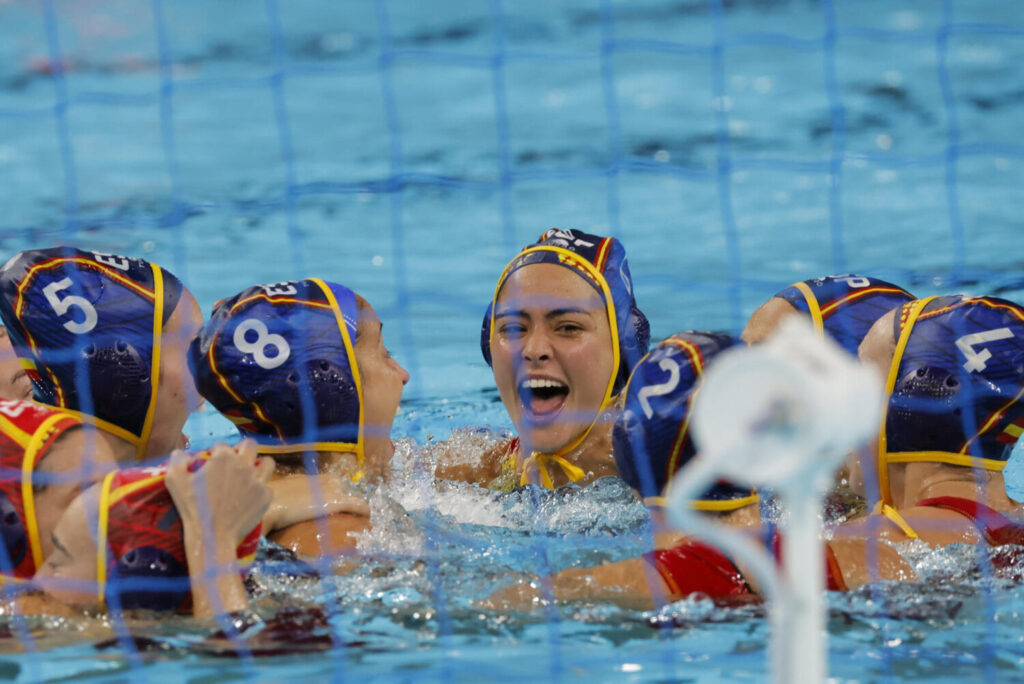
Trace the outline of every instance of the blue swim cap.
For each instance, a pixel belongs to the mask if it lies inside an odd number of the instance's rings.
[[[358,315],[356,294],[343,286],[314,278],[248,288],[235,296],[217,303],[211,317],[189,349],[189,362],[200,393],[244,432],[259,442],[259,453],[286,453],[304,449],[355,453],[361,469],[363,461],[364,429],[360,379],[354,353]]]
[[[36,400],[74,412],[135,445],[138,458],[144,453],[152,426],[156,391],[159,381],[159,352],[163,330],[184,290],[179,280],[162,268],[145,260],[63,247],[22,251],[0,267],[0,314],[23,366],[33,383]]]
[[[661,496],[674,474],[694,456],[695,450],[689,431],[689,421],[693,403],[697,394],[697,383],[706,366],[719,352],[741,343],[729,335],[700,331],[686,331],[671,336],[660,343],[641,360],[630,379],[625,391],[625,405],[613,429],[614,457],[621,477],[645,498]],[[758,501],[757,495],[750,490],[720,482],[707,491],[700,499],[693,502],[694,507],[701,510],[731,511]]]
[[[563,266],[576,272],[597,291],[609,313],[609,320],[616,349],[617,366],[610,389],[610,395],[617,394],[625,385],[633,368],[648,349],[650,338],[649,324],[645,316],[636,305],[630,273],[624,247],[616,238],[605,238],[580,231],[553,228],[542,234],[536,243],[526,247],[506,266],[499,279],[491,302],[484,316],[481,334],[481,351],[488,366],[492,363],[490,350],[494,323],[494,306],[505,282],[512,273],[525,266],[536,263],[550,263]]]
[[[859,345],[875,321],[889,311],[913,299],[912,295],[896,285],[878,279],[852,274],[841,274],[808,280],[794,284],[773,296],[784,299],[796,309],[810,316],[816,330],[821,334],[827,333],[846,350],[856,356]]]
[[[888,404],[878,447],[880,490],[884,502],[891,503],[887,465],[894,462],[937,462],[1001,472],[1024,426],[1024,307],[999,298],[956,295],[917,300],[903,305],[894,321],[895,350],[887,381]]]
[[[149,545],[145,545],[130,549],[115,560],[109,571],[106,587],[106,602],[110,605],[116,603],[123,610],[143,609],[161,611],[170,611],[178,609],[188,599],[190,586],[188,569],[167,549]]]

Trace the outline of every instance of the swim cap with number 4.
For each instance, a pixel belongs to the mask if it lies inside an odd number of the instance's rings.
[[[210,319],[190,348],[189,359],[200,393],[241,430],[258,441],[260,453],[282,453],[304,448],[356,453],[361,465],[363,440],[361,386],[354,354],[358,312],[356,294],[343,286],[316,278],[256,286],[217,303]]]
[[[887,476],[889,463],[936,462],[1001,471],[1024,427],[1024,307],[999,298],[956,295],[911,301],[896,312],[893,333],[895,349],[887,380],[888,404],[878,452],[881,495],[887,503],[892,500]]]

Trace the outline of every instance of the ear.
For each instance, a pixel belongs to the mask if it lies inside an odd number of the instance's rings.
[[[625,386],[633,369],[648,351],[650,340],[650,328],[648,320],[645,315],[636,305],[632,304],[626,318],[623,330],[620,334],[620,365],[618,375],[613,390],[616,393],[620,392]]]
[[[493,307],[493,302],[488,305],[483,318],[481,329],[481,336],[480,343],[482,355],[488,366],[492,366],[492,361],[490,349],[491,326],[491,322]]]

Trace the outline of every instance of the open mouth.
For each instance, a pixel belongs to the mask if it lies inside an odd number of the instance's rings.
[[[540,423],[544,424],[553,422],[564,406],[569,392],[568,386],[560,381],[547,378],[526,378],[519,383],[518,390],[525,417],[532,423]]]

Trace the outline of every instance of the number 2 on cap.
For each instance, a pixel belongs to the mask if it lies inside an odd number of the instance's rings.
[[[241,352],[252,355],[256,363],[261,367],[268,370],[272,370],[283,364],[290,357],[290,348],[285,338],[280,335],[270,333],[265,323],[257,319],[246,319],[236,327],[233,337],[233,341],[235,345]],[[250,331],[257,332],[257,339],[250,343],[246,338],[246,334]],[[269,358],[266,354],[267,346],[273,346],[277,352],[275,356]]]
[[[42,292],[47,301],[58,316],[66,315],[72,307],[76,307],[82,311],[85,317],[83,321],[68,320],[63,323],[63,327],[75,334],[86,334],[95,328],[98,319],[96,310],[90,302],[82,296],[70,295],[61,298],[60,293],[73,285],[70,276],[61,280],[53,282],[43,288]]]
[[[670,358],[664,358],[659,363],[659,367],[663,370],[669,372],[670,376],[667,381],[659,384],[643,386],[640,390],[637,396],[645,416],[649,419],[654,415],[649,401],[649,397],[656,396],[662,396],[674,390],[678,385],[680,378],[680,368],[677,362]]]

